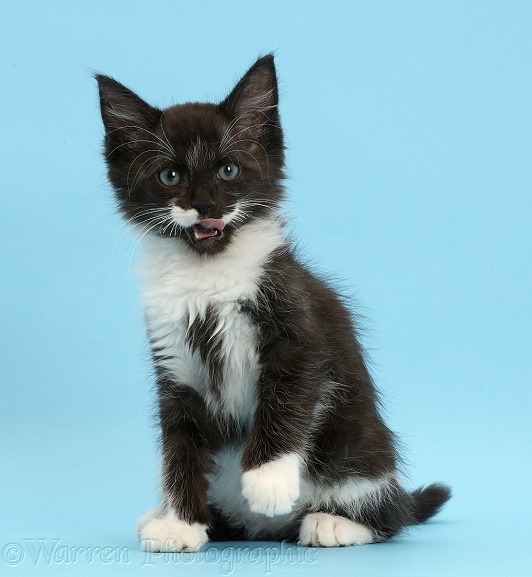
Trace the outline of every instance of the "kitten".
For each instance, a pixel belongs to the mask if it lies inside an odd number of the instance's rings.
[[[332,287],[317,277],[297,258],[283,227],[279,212],[283,196],[284,144],[278,109],[278,90],[273,55],[258,59],[221,104],[186,103],[159,111],[113,79],[97,74],[105,133],[105,150],[109,178],[124,217],[136,226],[144,244],[140,270],[147,328],[157,380],[162,452],[163,507],[149,511],[137,524],[142,547],[151,551],[197,549],[209,540],[291,540],[313,546],[357,545],[387,540],[409,525],[420,523],[433,516],[450,496],[450,489],[437,483],[409,494],[399,483],[394,438],[380,416],[376,391],[366,365],[352,314]]]

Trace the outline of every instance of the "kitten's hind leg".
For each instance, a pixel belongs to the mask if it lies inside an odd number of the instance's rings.
[[[384,475],[374,479],[355,476],[346,480],[342,483],[333,485],[327,488],[321,487],[316,491],[310,511],[304,518],[300,528],[300,544],[329,547],[347,545],[359,545],[388,540],[412,523],[411,505],[412,497],[402,489],[393,475]]]
[[[325,513],[310,513],[304,517],[300,530],[299,537],[299,544],[306,546],[314,546],[331,547],[353,545],[361,545],[373,542],[373,535],[370,529],[361,524],[342,516]]]

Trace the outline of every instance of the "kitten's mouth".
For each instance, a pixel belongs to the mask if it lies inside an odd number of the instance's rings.
[[[223,234],[222,232],[225,227],[224,221],[220,219],[205,218],[200,220],[200,222],[192,226],[190,230],[193,241],[200,242],[212,238],[220,238]]]

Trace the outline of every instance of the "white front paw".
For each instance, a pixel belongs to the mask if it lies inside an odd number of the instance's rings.
[[[190,524],[178,518],[174,511],[169,511],[160,518],[153,519],[140,528],[139,535],[141,542],[141,549],[144,551],[157,552],[180,552],[184,550],[197,550],[208,541],[206,530],[208,526],[198,523],[194,523]]]
[[[158,508],[151,508],[142,516],[137,520],[136,529],[137,527],[137,535],[140,537],[142,531],[147,524],[152,520],[160,518],[161,514],[161,510]]]
[[[299,496],[299,470],[301,459],[297,453],[290,453],[244,473],[242,477],[242,494],[247,500],[251,511],[263,514],[269,517],[290,513],[294,504]]]

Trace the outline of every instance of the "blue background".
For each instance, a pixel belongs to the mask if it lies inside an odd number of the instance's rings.
[[[0,23],[0,198],[1,438],[0,573],[49,575],[120,574],[322,574],[342,568],[360,575],[532,575],[530,545],[532,321],[532,3],[511,1],[373,2],[256,1],[12,2],[3,5]],[[388,421],[404,442],[411,487],[438,479],[453,485],[454,498],[435,520],[390,544],[313,552],[291,564],[289,552],[259,544],[233,566],[223,564],[223,546],[193,557],[147,559],[137,548],[134,520],[157,501],[158,461],[155,430],[150,417],[154,400],[135,271],[136,240],[116,216],[100,153],[102,133],[93,70],[112,75],[155,105],[223,98],[257,56],[275,50],[281,93],[281,111],[289,149],[288,212],[296,236],[318,268],[340,276],[356,295],[367,318],[364,342],[372,355],[374,375],[383,393]]]

